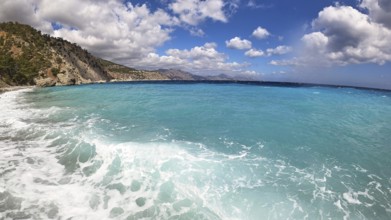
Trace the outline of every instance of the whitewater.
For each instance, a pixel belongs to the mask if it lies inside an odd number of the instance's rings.
[[[268,86],[234,84],[172,83],[121,83],[26,89],[0,94],[0,219],[243,219],[391,219],[391,92],[366,90],[352,88]]]

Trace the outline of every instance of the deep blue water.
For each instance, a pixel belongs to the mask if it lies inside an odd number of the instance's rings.
[[[373,91],[348,88],[310,87],[275,87],[234,84],[180,84],[139,83],[135,84],[107,84],[25,90],[0,94],[0,218],[67,219],[278,219],[391,219],[391,92]]]

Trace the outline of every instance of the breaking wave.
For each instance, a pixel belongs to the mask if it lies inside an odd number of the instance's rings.
[[[122,88],[117,85],[34,90],[28,89],[0,94],[0,218],[11,219],[23,218],[44,219],[259,219],[317,219],[324,218],[363,219],[367,218],[386,219],[391,218],[391,179],[387,164],[376,164],[388,160],[385,155],[368,153],[364,149],[354,150],[354,144],[361,143],[369,144],[365,137],[348,132],[344,143],[351,143],[353,147],[345,146],[345,150],[333,154],[334,148],[320,149],[316,147],[333,146],[337,140],[328,140],[327,132],[333,132],[328,128],[323,131],[325,136],[312,138],[299,144],[285,146],[287,140],[296,140],[296,136],[287,137],[285,128],[292,123],[272,125],[273,120],[260,120],[274,132],[269,134],[266,129],[263,133],[241,133],[234,127],[241,126],[239,122],[235,123],[235,117],[244,121],[242,109],[250,118],[245,129],[264,131],[249,121],[259,122],[258,116],[251,113],[265,111],[253,105],[230,113],[244,103],[217,107],[212,104],[201,107],[215,125],[202,126],[195,123],[208,123],[194,110],[194,106],[175,106],[176,116],[167,121],[159,121],[157,112],[168,114],[161,108],[158,93],[139,98],[140,92],[146,93],[150,87],[141,84]],[[165,85],[176,91],[164,96],[179,102],[183,99],[178,94],[191,93],[191,98],[205,99],[204,89],[213,91],[216,98],[221,98],[221,90],[240,92],[235,86],[213,88],[213,85],[198,85],[189,89],[180,85]],[[379,146],[380,153],[390,148],[381,141],[389,141],[389,136],[381,135],[371,146]],[[311,121],[304,122],[288,129],[303,129],[316,123]],[[306,92],[310,98],[328,92],[313,90]],[[102,94],[108,90],[113,99],[102,101]],[[307,113],[306,102],[294,107]],[[360,111],[350,115],[356,121],[361,118]],[[348,116],[345,121],[337,123],[352,127]],[[276,138],[278,127],[284,136]],[[379,131],[389,131],[389,126],[379,128]],[[157,108],[156,112],[146,111],[145,108]],[[318,146],[316,141],[330,141]],[[222,107],[226,114],[217,113]],[[115,94],[126,91],[126,96]],[[230,96],[234,103],[240,100]],[[136,108],[135,112],[128,112],[130,108]],[[255,100],[251,96],[248,105]],[[151,99],[146,103],[142,100],[147,98]],[[289,110],[284,114],[294,114]],[[313,115],[319,119],[323,115]],[[88,105],[82,104],[91,99]],[[82,98],[87,92],[89,97]],[[355,161],[357,155],[362,158]],[[122,101],[129,99],[129,104]]]

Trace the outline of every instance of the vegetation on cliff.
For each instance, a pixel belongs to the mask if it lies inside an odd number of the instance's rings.
[[[125,80],[168,80],[172,79],[168,77],[158,71],[154,71],[140,70],[128,67],[111,62],[106,60],[100,59],[100,63],[112,78],[118,81]]]
[[[100,64],[99,60],[77,45],[69,42],[60,38],[55,38],[41,32],[27,25],[11,22],[0,23],[0,80],[3,84],[14,85],[33,85],[41,80],[45,80],[54,85],[56,84],[63,85],[79,83],[84,83],[103,80],[106,81],[111,78]]]
[[[12,23],[0,23],[0,77],[3,82],[10,85],[29,85],[34,84],[33,77],[37,77],[40,71],[46,70],[52,67],[51,62],[46,58],[52,56],[52,55],[49,51],[46,43],[51,39],[48,35],[44,35],[29,26]]]

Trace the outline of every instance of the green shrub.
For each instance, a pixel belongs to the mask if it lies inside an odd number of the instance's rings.
[[[51,68],[51,71],[54,76],[58,76],[56,75],[61,71],[57,68]]]

